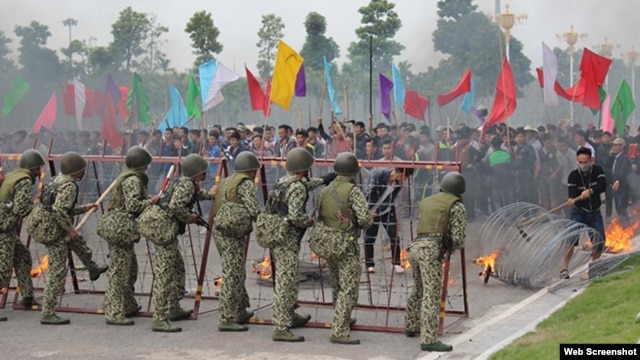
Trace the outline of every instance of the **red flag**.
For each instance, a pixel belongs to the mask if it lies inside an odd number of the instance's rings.
[[[554,85],[554,89],[559,96],[569,101],[573,102],[582,103],[584,98],[585,86],[585,81],[582,77],[578,83],[571,87],[567,89],[563,88],[557,80]],[[544,86],[544,76],[543,69],[536,68],[536,70],[540,87],[543,88]]]
[[[265,101],[264,97],[265,97],[264,93],[259,82],[255,77],[245,65],[245,69],[247,80],[248,87],[252,110],[255,111],[260,110],[264,110]]]
[[[438,105],[441,106],[445,105],[460,96],[466,93],[471,91],[471,73],[470,69],[467,69],[464,74],[457,86],[449,92],[445,94],[438,95]]]
[[[122,101],[117,96],[120,92],[115,82],[109,74],[107,80],[107,84],[103,104],[104,102],[104,109],[102,117],[102,124],[101,131],[102,137],[108,141],[111,148],[116,149],[122,145],[124,138],[122,137],[118,128],[117,119],[117,106],[119,101]]]
[[[117,111],[123,120],[123,122],[130,116],[130,112],[127,107],[127,101],[129,90],[129,86],[119,86],[119,90],[121,95],[121,99],[119,103],[117,105]]]
[[[62,92],[63,98],[63,103],[64,111],[65,115],[70,116],[75,116],[75,94],[74,85],[67,84],[65,89],[64,87]]]
[[[585,47],[584,49],[580,67],[581,73],[581,80],[584,79],[584,94],[583,105],[593,109],[600,109],[600,103],[599,88],[604,82],[609,68],[612,62],[612,60],[594,53]]]
[[[57,97],[55,92],[54,92],[40,114],[35,124],[34,123],[33,133],[39,133],[42,126],[52,131],[54,123],[56,119],[57,109]]]
[[[496,88],[496,93],[494,103],[489,117],[483,126],[485,128],[494,125],[507,119],[515,111],[517,104],[517,98],[516,87],[509,63],[505,57],[503,64],[502,69],[497,81]]]
[[[429,100],[426,98],[419,95],[417,91],[407,89],[406,91],[404,107],[404,112],[408,115],[414,117],[415,119],[425,121],[424,115],[429,105]]]
[[[271,116],[270,115],[270,100],[271,86],[271,82],[267,79],[266,89],[264,98],[263,113],[265,117]]]
[[[93,109],[93,92],[90,88],[85,88],[85,106],[83,112],[83,118],[90,118],[93,114],[94,110]]]
[[[94,91],[92,97],[93,111],[93,115],[96,116],[102,116],[104,109],[104,103],[105,99],[104,97],[104,93],[99,91]]]

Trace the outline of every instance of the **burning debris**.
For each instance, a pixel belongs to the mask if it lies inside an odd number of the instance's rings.
[[[223,278],[221,277],[216,277],[213,282],[213,285],[217,287],[221,287],[223,283]]]
[[[401,267],[406,269],[411,267],[411,264],[409,258],[408,253],[406,249],[402,249],[400,255],[400,262]]]
[[[271,261],[270,257],[265,257],[252,262],[252,272],[258,275],[263,279],[271,279],[272,275]]]
[[[42,275],[49,267],[48,255],[44,255],[40,260],[40,264],[36,267],[34,268],[30,271],[30,275],[32,278],[36,278],[42,276]]]
[[[609,253],[628,252],[632,247],[632,238],[637,232],[638,228],[640,228],[640,219],[636,219],[632,225],[624,227],[617,218],[613,218],[610,223],[606,227],[605,234],[606,238],[605,247]]]
[[[474,259],[474,263],[480,265],[484,267],[483,271],[478,274],[483,280],[484,284],[488,283],[489,278],[496,267],[496,260],[498,256],[498,251],[493,251],[490,255],[478,257],[475,261]]]

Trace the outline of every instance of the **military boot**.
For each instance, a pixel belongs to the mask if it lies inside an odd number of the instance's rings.
[[[227,323],[220,323],[217,329],[221,332],[237,332],[246,331],[249,329],[245,326],[234,322],[231,322]]]
[[[310,313],[305,316],[303,316],[299,314],[294,312],[291,328],[296,328],[304,326],[311,318],[311,317]]]
[[[405,336],[411,338],[415,337],[420,334],[420,330],[414,331],[407,329],[405,329],[404,332]]]
[[[173,327],[168,320],[153,320],[152,325],[152,331],[155,332],[166,332],[170,333],[177,332],[181,332],[181,328],[179,327]]]
[[[64,319],[59,317],[55,314],[50,314],[48,315],[42,315],[40,322],[43,325],[61,325],[70,324],[70,320],[68,319]]]
[[[350,335],[348,335],[344,337],[338,337],[330,336],[330,341],[331,343],[349,345],[356,345],[360,344],[360,340],[352,338]]]
[[[119,317],[121,318],[111,319],[106,319],[106,321],[105,321],[107,325],[128,326],[134,325],[134,320],[129,320],[123,317]]]
[[[108,265],[104,265],[102,266],[98,266],[94,268],[91,268],[89,271],[90,280],[92,281],[96,281],[100,276],[100,275],[108,270]]]
[[[8,317],[3,316],[0,316],[0,322],[5,321],[9,320],[6,318]]]
[[[305,338],[302,336],[298,336],[292,333],[288,330],[275,330],[272,337],[273,341],[290,342],[304,342]]]
[[[40,304],[36,302],[33,296],[22,297],[20,304],[21,302],[21,305],[27,308],[31,308],[40,306]]]
[[[247,322],[250,318],[254,316],[254,312],[252,311],[241,310],[243,311],[237,316],[236,321],[237,324],[243,324]]]
[[[183,309],[180,307],[172,309],[169,312],[169,317],[168,317],[170,321],[178,321],[186,319],[188,319],[193,312],[193,310],[189,310]]]
[[[127,318],[135,316],[142,310],[142,306],[138,305],[135,309],[129,312],[125,313],[125,317]]]
[[[422,352],[423,351],[438,352],[445,352],[452,351],[453,347],[453,346],[446,344],[445,344],[440,341],[435,341],[437,342],[426,344],[420,344]]]

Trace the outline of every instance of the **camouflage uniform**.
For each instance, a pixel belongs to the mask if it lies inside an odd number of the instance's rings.
[[[163,246],[156,245],[156,252],[154,260],[155,277],[153,290],[154,304],[154,322],[166,320],[165,313],[180,308],[179,302],[183,298],[185,289],[185,265],[180,250],[177,236],[169,243]],[[169,217],[163,216],[167,222],[166,226],[160,226],[153,231],[163,232],[175,225],[170,223],[187,223],[191,217],[191,208],[194,198],[198,200],[212,200],[212,196],[209,192],[198,189],[195,181],[187,177],[182,177],[175,183],[172,193],[165,210]]]
[[[245,246],[245,237],[235,238],[225,237],[218,231],[214,229],[214,240],[222,261],[223,280],[220,295],[220,323],[222,324],[234,322],[250,305],[249,298],[245,285],[246,274],[244,248]],[[237,187],[237,194],[236,198],[239,206],[243,206],[246,210],[251,219],[255,220],[260,210],[259,201],[257,195],[257,190],[251,178],[250,180],[241,181]],[[228,181],[232,178],[241,174],[237,173],[222,181]],[[219,185],[218,191],[223,191]],[[216,206],[220,205],[216,201]],[[233,188],[228,190],[232,192]]]
[[[305,229],[312,225],[312,221],[307,215],[305,211],[308,198],[308,192],[324,184],[325,180],[321,178],[301,178],[291,172],[278,180],[276,186],[282,183],[291,183],[287,189],[285,198],[288,205],[288,212],[287,219],[289,225],[286,232],[287,236],[282,245],[271,249],[276,268],[275,277],[275,287],[273,311],[273,320],[275,331],[286,331],[292,326],[298,291],[298,258],[300,247],[298,240],[301,229]]]
[[[119,242],[109,243],[110,263],[110,270],[105,297],[105,316],[108,321],[123,321],[126,315],[135,313],[138,309],[138,305],[134,296],[138,267],[134,246],[140,239],[134,219],[152,204],[147,192],[148,179],[144,172],[139,170],[125,170],[120,176],[121,185],[116,190],[117,194],[111,202],[108,211],[123,212],[130,215],[126,224],[111,224],[118,227],[112,232],[121,231],[125,229],[131,230],[126,233],[127,239]]]
[[[412,293],[407,301],[405,324],[405,331],[413,335],[420,332],[421,344],[432,344],[437,342],[436,332],[438,325],[438,317],[440,309],[440,299],[442,287],[442,270],[443,260],[441,254],[441,245],[437,240],[442,239],[443,233],[421,233],[419,224],[418,234],[415,240],[409,247],[410,259],[413,268],[414,286]],[[466,211],[462,202],[456,200],[450,208],[450,215],[448,220],[449,232],[449,239],[451,239],[451,251],[463,248],[466,235]],[[428,209],[423,208],[423,204],[435,197],[454,196],[450,194],[440,193],[420,201],[420,215],[421,219],[427,216]]]
[[[42,312],[43,316],[54,314],[54,308],[57,302],[57,298],[61,293],[63,289],[67,272],[67,256],[69,250],[73,251],[90,272],[95,272],[98,266],[92,259],[92,251],[87,245],[82,235],[78,234],[76,237],[67,241],[64,237],[54,243],[47,245],[47,249],[49,261],[49,272],[46,283],[44,301]],[[39,219],[42,223],[51,222],[55,222],[59,228],[63,230],[64,234],[68,234],[74,229],[73,224],[73,217],[86,212],[84,207],[76,206],[77,200],[78,188],[73,178],[68,175],[58,175],[50,181],[60,184],[57,190],[55,200],[52,206],[52,213],[44,219]],[[35,233],[34,237],[39,236]]]
[[[351,312],[358,300],[358,288],[362,269],[360,263],[359,247],[357,240],[357,227],[361,229],[369,228],[373,221],[366,198],[362,192],[351,179],[339,176],[331,185],[320,192],[318,207],[318,220],[311,233],[310,245],[313,251],[328,262],[330,274],[333,303],[335,308],[331,334],[331,338],[342,339],[349,337],[349,325]],[[353,214],[349,216],[343,214],[336,200],[342,203],[342,207]],[[352,219],[357,220],[357,224],[353,223]],[[335,190],[335,196],[330,193]]]
[[[33,286],[30,274],[32,263],[31,255],[29,251],[21,241],[17,234],[17,227],[8,231],[0,232],[0,287],[8,286],[12,273],[12,267],[15,267],[15,271],[18,282],[18,287],[23,298],[29,297],[33,298]],[[33,190],[33,186],[35,179],[29,175],[30,170],[24,169],[19,169],[7,174],[3,183],[3,187],[0,191],[0,206],[5,206],[9,203],[13,203],[11,212],[14,218],[12,219],[2,219],[1,221],[6,221],[10,220],[17,224],[17,219],[26,217],[33,210],[33,201],[32,196]],[[10,189],[12,181],[11,178],[16,176],[20,179],[15,181],[12,189]]]

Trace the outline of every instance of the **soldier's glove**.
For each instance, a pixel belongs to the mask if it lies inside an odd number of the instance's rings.
[[[325,185],[325,186],[331,183],[337,176],[338,175],[334,172],[331,172],[327,174],[320,177],[324,181],[323,185]]]

